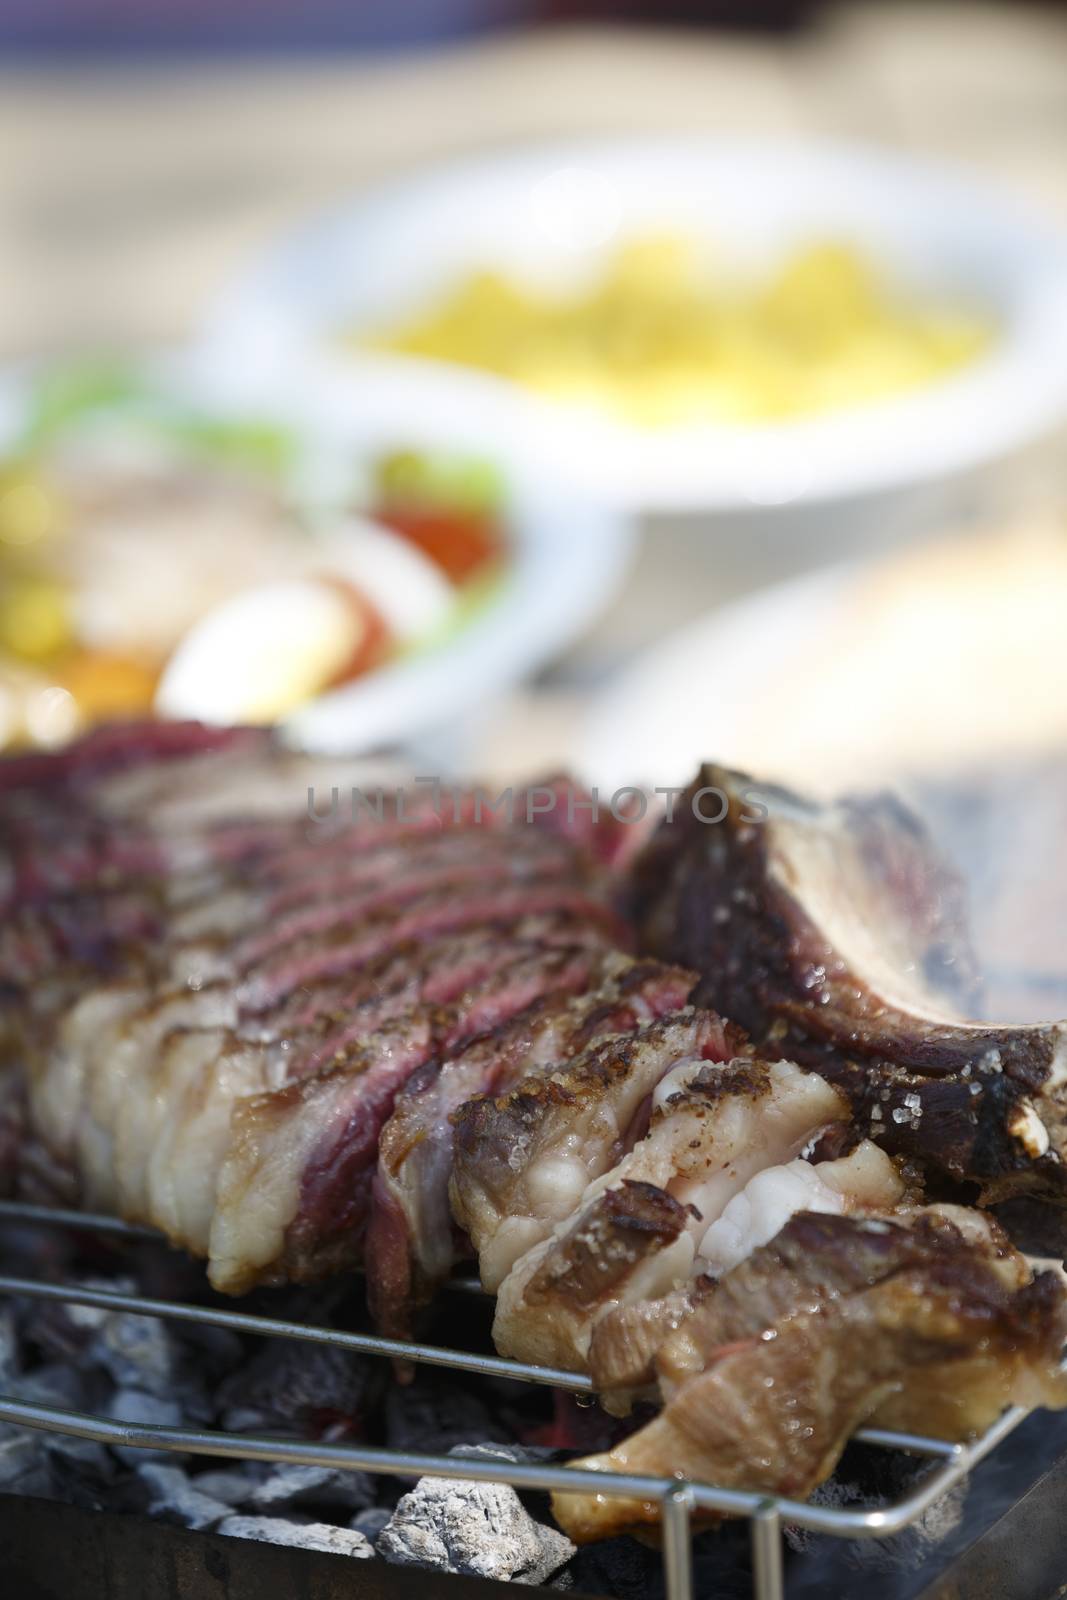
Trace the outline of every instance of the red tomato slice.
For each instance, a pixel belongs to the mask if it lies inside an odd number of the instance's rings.
[[[461,585],[496,558],[500,546],[499,527],[492,518],[480,513],[444,510],[396,503],[378,507],[374,513],[377,519],[418,548],[443,571],[454,584]]]
[[[329,687],[336,687],[379,666],[385,658],[393,642],[391,631],[378,611],[359,589],[331,575],[320,579],[342,592],[346,600],[360,617],[363,626],[359,641],[349,659],[335,676]]]

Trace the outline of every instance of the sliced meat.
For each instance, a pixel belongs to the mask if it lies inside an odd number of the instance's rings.
[[[866,1208],[890,1210],[904,1197],[906,1185],[889,1157],[869,1140],[863,1140],[848,1157],[818,1163],[797,1159],[757,1172],[730,1200],[704,1233],[698,1248],[697,1265],[717,1277],[725,1274],[778,1233],[793,1214],[802,1211],[840,1214]]]
[[[269,734],[176,737],[129,731],[114,739],[93,739],[53,759],[2,768],[0,814],[5,826],[0,892],[10,913],[0,934],[3,1047],[26,1087],[30,1119],[56,1158],[76,1171],[83,1201],[156,1223],[194,1251],[209,1249],[225,1165],[224,1249],[243,1238],[240,1206],[281,1231],[273,1258],[222,1268],[226,1281],[319,1272],[358,1256],[380,1126],[414,1067],[428,1083],[439,1064],[548,996],[555,1003],[590,988],[610,946],[628,942],[603,867],[621,845],[616,824],[598,831],[567,780],[555,780],[530,794],[530,826],[511,826],[476,790],[387,797],[348,819],[337,805],[312,813],[313,798],[376,778],[365,765],[319,760],[282,749]],[[254,1178],[260,1137],[278,1152],[271,1190],[296,1196],[288,1216]],[[590,1005],[586,1038],[595,1037],[603,1001]]]
[[[590,1342],[599,1317],[612,1308],[659,1298],[688,1279],[693,1260],[692,1213],[661,1186],[625,1178],[583,1205],[577,1217],[521,1256],[500,1287],[493,1327],[494,1343],[502,1356],[581,1372],[587,1368]]]
[[[20,793],[36,794],[43,790],[47,795],[82,787],[104,775],[139,766],[152,766],[207,751],[227,750],[244,752],[260,750],[269,740],[268,733],[255,729],[213,727],[193,722],[139,722],[101,726],[59,752],[31,753],[5,758],[0,765],[0,796],[6,797]]]
[[[726,1212],[745,1200],[748,1185],[777,1174],[779,1191],[794,1165],[814,1174],[815,1169],[792,1159],[831,1122],[848,1114],[845,1099],[821,1078],[784,1061],[770,1065],[743,1059],[725,1063],[686,1063],[668,1073],[655,1089],[649,1131],[612,1170],[588,1185],[574,1213],[519,1259],[500,1288],[493,1337],[502,1354],[584,1370],[597,1318],[611,1307],[665,1295],[689,1277],[697,1255],[724,1225]],[[618,1192],[636,1184],[644,1192],[667,1193],[680,1209],[681,1221],[667,1250],[650,1234],[645,1236],[625,1222],[629,1207],[619,1208]],[[603,1297],[572,1294],[576,1256],[586,1262],[592,1250],[605,1250],[617,1263]],[[818,1178],[806,1186],[813,1195]],[[738,1232],[733,1218],[727,1234]]]
[[[81,1161],[97,1205],[120,1207],[125,1215],[152,1223],[192,1249],[206,1249],[219,1170],[229,1148],[232,1108],[241,1097],[279,1091],[331,1065],[351,1071],[354,1051],[360,1060],[401,1025],[415,1021],[424,1013],[444,1045],[491,1024],[495,1016],[519,1010],[551,984],[565,991],[580,983],[596,957],[595,950],[577,945],[548,950],[500,940],[498,930],[482,930],[480,969],[473,964],[470,940],[441,945],[437,960],[408,958],[390,986],[382,972],[370,975],[358,1003],[351,1006],[340,1025],[328,1017],[316,1044],[305,1035],[269,1042],[238,1037],[222,1018],[218,1027],[174,1027],[162,1038],[161,1025],[177,1022],[175,1003],[144,1016],[95,1062],[98,1091],[81,1123]],[[122,1093],[112,1092],[117,1069],[124,1080]]]
[[[724,1486],[804,1498],[832,1470],[849,1435],[866,1420],[969,1437],[990,1423],[1007,1403],[1067,1405],[1067,1386],[1059,1364],[1067,1324],[1064,1285],[1050,1272],[1019,1284],[987,1247],[970,1241],[945,1218],[920,1218],[909,1228],[887,1221],[801,1213],[774,1241],[714,1288],[662,1348],[657,1362],[669,1396],[661,1415],[610,1451],[574,1464],[594,1470],[667,1474]],[[656,1505],[604,1495],[555,1495],[552,1507],[561,1526],[578,1542],[604,1537],[657,1520]],[[735,1315],[716,1313],[725,1290]],[[737,1293],[730,1292],[737,1273],[745,1275]]]
[[[684,1006],[695,975],[655,963],[639,963],[614,951],[602,958],[583,993],[572,998],[555,994],[546,997],[510,1025],[479,1041],[429,1074],[419,1073],[405,1086],[382,1133],[373,1214],[367,1242],[368,1283],[378,1325],[395,1337],[410,1336],[415,1313],[449,1271],[457,1256],[447,1193],[453,1165],[453,1114],[474,1095],[503,1093],[527,1076],[551,1071],[598,1039],[628,1032]]]
[[[691,1269],[696,1276],[653,1299],[624,1301],[608,1306],[592,1325],[587,1364],[607,1409],[623,1414],[629,1410],[634,1396],[655,1383],[655,1357],[667,1338],[720,1277],[731,1274],[760,1247],[778,1235],[792,1216],[801,1211],[841,1214],[896,1211],[907,1196],[906,1184],[892,1161],[872,1142],[864,1140],[847,1156],[816,1163],[800,1160],[763,1169],[739,1191],[705,1232]]]
[[[585,985],[598,956],[591,948],[563,948],[527,957],[447,1007],[419,1007],[348,1042],[346,1058],[328,1070],[235,1105],[227,1131],[210,1231],[210,1272],[214,1286],[239,1293],[256,1281],[305,1281],[361,1260],[381,1130],[401,1088],[415,1070],[446,1059],[471,1039],[495,1029],[546,994],[573,994]],[[171,1170],[184,1172],[188,1162],[175,1155]]]
[[[653,1091],[671,1069],[686,1061],[723,1061],[733,1054],[738,1039],[716,1014],[688,1009],[673,1018],[658,1021],[632,1035],[599,1044],[558,1071],[525,1082],[504,1097],[471,1101],[455,1114],[455,1159],[450,1191],[454,1217],[467,1232],[477,1253],[484,1287],[495,1293],[521,1254],[549,1236],[554,1226],[572,1213],[589,1183],[611,1168],[645,1130]]]
[[[624,931],[600,891],[564,882],[488,888],[460,896],[444,891],[432,892],[391,912],[378,913],[356,930],[348,929],[323,937],[308,936],[295,942],[290,950],[238,984],[238,1001],[244,1013],[263,1012],[302,984],[357,968],[412,940],[428,941],[476,924],[495,922],[506,925],[533,915],[572,914],[595,922],[624,942]]]
[[[579,947],[603,952],[608,946],[604,931],[578,917],[565,914],[523,918],[505,932],[495,923],[477,924],[428,944],[410,940],[354,973],[302,986],[284,998],[274,1009],[241,1018],[237,1029],[242,1038],[282,1045],[288,1053],[292,1076],[303,1072],[305,1060],[319,1066],[324,1037],[352,1020],[353,1012],[368,1001],[404,990],[415,1000],[441,1004],[535,950]]]

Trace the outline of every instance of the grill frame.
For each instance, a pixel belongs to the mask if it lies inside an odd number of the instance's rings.
[[[1030,1412],[1019,1406],[1010,1407],[977,1440],[964,1444],[882,1429],[861,1429],[855,1440],[930,1460],[934,1467],[907,1493],[888,1505],[843,1509],[665,1477],[596,1473],[570,1467],[448,1456],[345,1444],[316,1443],[193,1428],[121,1423],[105,1417],[26,1402],[0,1394],[0,1422],[61,1433],[105,1444],[240,1459],[323,1466],[403,1478],[430,1476],[507,1485],[522,1490],[581,1490],[654,1500],[660,1507],[666,1600],[693,1600],[692,1521],[694,1512],[722,1512],[749,1522],[753,1600],[784,1600],[782,1529],[787,1524],[845,1540],[889,1538],[911,1527],[1018,1427]],[[225,1328],[256,1336],[326,1344],[361,1354],[534,1383],[575,1393],[592,1393],[592,1383],[586,1376],[446,1347],[388,1339],[236,1311],[0,1274],[0,1295],[17,1295],[43,1302],[75,1304]],[[167,1242],[157,1231],[108,1216],[0,1200],[0,1223],[69,1229],[136,1241]],[[458,1279],[449,1286],[456,1293],[481,1293],[475,1281]]]

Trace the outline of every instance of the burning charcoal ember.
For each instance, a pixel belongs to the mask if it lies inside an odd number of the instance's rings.
[[[352,1518],[349,1527],[365,1536],[375,1547],[382,1531],[391,1519],[393,1513],[389,1507],[373,1506],[360,1512]]]
[[[576,1396],[555,1389],[552,1393],[552,1419],[517,1431],[523,1443],[534,1454],[539,1448],[551,1454],[561,1451],[586,1453],[607,1448],[634,1428],[632,1418],[621,1419],[610,1416],[588,1396]]]
[[[112,1419],[132,1424],[179,1426],[183,1420],[182,1408],[177,1401],[148,1394],[138,1389],[118,1389],[106,1407],[107,1413]],[[130,1446],[112,1446],[116,1455],[129,1465],[136,1466],[147,1460],[164,1461],[175,1459],[173,1452]]]
[[[558,1531],[535,1521],[512,1488],[503,1485],[424,1477],[400,1501],[377,1541],[376,1550],[389,1563],[409,1565],[425,1565],[453,1573],[533,1584],[540,1583],[568,1561],[576,1548]],[[526,1457],[514,1448],[504,1449],[488,1446],[456,1450],[454,1454],[490,1456],[512,1461]]]
[[[385,1403],[386,1441],[390,1449],[444,1452],[473,1440],[506,1442],[508,1435],[500,1422],[477,1395],[438,1376],[422,1373],[410,1384],[389,1389]]]
[[[230,1468],[211,1469],[196,1475],[192,1482],[195,1489],[206,1496],[222,1501],[231,1508],[246,1506],[251,1496],[272,1470],[260,1463],[247,1462]]]
[[[219,1420],[225,1429],[238,1432],[269,1431],[303,1435],[334,1429],[348,1431],[357,1424],[367,1405],[373,1380],[372,1368],[346,1352],[326,1345],[278,1343],[266,1347],[225,1381],[219,1391]]]
[[[248,1508],[259,1513],[272,1514],[294,1508],[312,1508],[348,1513],[362,1510],[372,1505],[375,1497],[373,1480],[364,1472],[339,1470],[308,1465],[286,1465],[280,1467],[253,1490],[247,1501]]]
[[[138,1475],[150,1493],[148,1508],[149,1515],[180,1526],[196,1529],[209,1529],[231,1515],[231,1506],[204,1493],[192,1483],[183,1468],[150,1461],[138,1465]]]
[[[371,1545],[361,1532],[322,1523],[300,1523],[274,1517],[230,1515],[218,1525],[217,1532],[232,1537],[258,1540],[274,1544],[349,1556],[358,1559],[369,1559],[375,1554]]]

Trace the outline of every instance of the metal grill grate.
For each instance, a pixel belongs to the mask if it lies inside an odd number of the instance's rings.
[[[428,1475],[508,1485],[525,1490],[592,1492],[651,1500],[660,1506],[667,1600],[693,1600],[691,1537],[693,1512],[718,1512],[749,1520],[754,1600],[784,1600],[781,1527],[786,1524],[845,1539],[883,1538],[911,1526],[1016,1428],[1028,1413],[1021,1407],[1008,1408],[981,1438],[967,1445],[888,1430],[862,1429],[854,1436],[865,1443],[930,1459],[931,1468],[909,1493],[885,1507],[839,1509],[671,1478],[602,1473],[557,1466],[472,1459],[344,1444],[319,1444],[181,1427],[131,1424],[0,1396],[0,1421],[67,1434],[105,1444],[353,1470],[404,1478]],[[591,1393],[591,1381],[582,1375],[439,1346],[404,1342],[240,1312],[0,1274],[0,1293],[227,1328],[245,1334],[326,1344],[348,1351],[535,1383],[576,1393]],[[25,1225],[72,1228],[131,1239],[165,1242],[157,1232],[109,1217],[12,1202],[0,1202],[0,1220]],[[476,1281],[459,1279],[450,1286],[456,1292],[481,1293]]]

